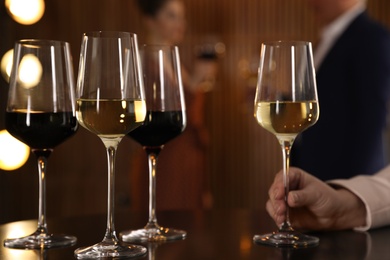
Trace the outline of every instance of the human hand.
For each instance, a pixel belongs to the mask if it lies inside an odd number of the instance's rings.
[[[290,208],[290,221],[293,227],[297,228],[315,230],[334,230],[354,228],[365,224],[366,210],[364,204],[358,197],[348,190],[341,188],[338,189],[331,186],[298,168],[291,167],[289,173],[289,185],[290,191],[288,195],[288,204]],[[284,194],[283,173],[279,172],[276,176],[269,190],[269,199],[266,204],[266,208],[268,212],[278,226],[285,220],[286,206],[284,200]]]

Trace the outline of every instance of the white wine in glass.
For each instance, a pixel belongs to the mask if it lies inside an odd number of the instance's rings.
[[[305,247],[314,246],[319,243],[319,238],[303,234],[294,230],[290,223],[287,199],[289,188],[289,160],[292,146],[297,135],[317,122],[319,115],[319,108],[316,85],[315,74],[313,63],[311,43],[307,42],[291,41],[276,41],[262,44],[257,87],[254,108],[254,115],[260,125],[267,130],[276,136],[281,146],[283,154],[283,168],[286,210],[285,222],[280,226],[278,231],[270,234],[260,235],[255,235],[253,240],[257,243],[285,247]]]
[[[91,246],[75,249],[75,256],[79,259],[94,259],[110,257],[115,259],[120,258],[137,257],[146,254],[146,247],[122,243],[117,236],[114,225],[114,204],[115,156],[118,145],[124,136],[143,123],[146,113],[146,107],[143,86],[142,71],[139,58],[137,38],[135,34],[124,32],[103,32],[91,32],[83,34],[81,49],[76,98],[77,98],[77,119],[82,126],[101,139],[106,149],[108,162],[108,189],[107,226],[105,235],[102,241]]]

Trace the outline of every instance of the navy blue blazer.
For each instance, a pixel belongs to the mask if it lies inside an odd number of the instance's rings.
[[[318,122],[299,136],[293,146],[291,157],[291,165],[300,167],[323,180],[339,178],[348,178],[360,174],[372,174],[384,167],[387,163],[385,151],[387,144],[384,134],[385,130],[390,89],[390,34],[384,27],[370,19],[366,13],[361,13],[349,26],[336,42],[323,61],[320,67],[316,73],[320,113]]]

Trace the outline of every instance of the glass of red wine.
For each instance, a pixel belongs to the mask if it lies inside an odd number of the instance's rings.
[[[14,56],[5,120],[6,129],[12,135],[29,146],[37,158],[39,177],[39,210],[37,230],[33,234],[19,238],[9,238],[4,241],[4,246],[12,248],[29,249],[38,249],[70,246],[76,244],[76,237],[67,235],[48,233],[46,218],[46,189],[47,161],[54,148],[72,136],[76,131],[78,126],[75,109],[74,80],[72,61],[69,44],[67,42],[32,39],[30,40],[20,40],[15,43]]]
[[[185,231],[169,228],[164,228],[157,223],[156,210],[156,169],[158,156],[165,144],[182,133],[186,125],[186,117],[183,84],[182,84],[180,60],[178,47],[165,45],[143,45],[140,51],[143,70],[147,112],[145,121],[142,125],[128,134],[133,139],[143,146],[148,158],[149,172],[149,218],[145,227],[141,229],[135,230],[125,231],[120,234],[123,241],[130,242],[160,241],[184,239],[187,236]]]

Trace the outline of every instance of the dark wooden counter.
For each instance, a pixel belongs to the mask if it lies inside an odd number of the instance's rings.
[[[320,245],[314,248],[298,249],[287,249],[262,246],[253,243],[252,238],[254,234],[273,231],[276,227],[265,212],[256,212],[245,210],[215,210],[213,211],[202,211],[158,212],[159,223],[164,226],[185,229],[188,233],[186,240],[158,244],[149,244],[148,255],[137,259],[173,260],[228,259],[330,259],[388,259],[390,255],[390,228],[383,228],[364,233],[351,231],[313,233],[320,237]],[[4,260],[31,259],[74,259],[73,251],[78,247],[91,245],[101,240],[104,236],[106,220],[104,215],[96,215],[53,220],[48,220],[49,231],[53,233],[64,233],[77,236],[78,240],[76,246],[60,249],[52,249],[43,251],[10,249],[0,246],[0,259]],[[6,237],[27,235],[36,229],[36,220],[27,220],[0,225],[0,240],[6,239]],[[147,213],[129,212],[116,213],[116,229],[118,233],[126,229],[142,227],[146,223]]]

